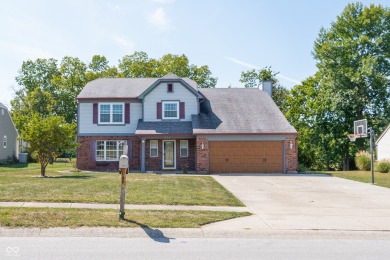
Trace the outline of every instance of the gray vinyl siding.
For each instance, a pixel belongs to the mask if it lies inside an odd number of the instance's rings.
[[[294,138],[297,136],[293,135],[197,135],[198,138],[206,138],[210,141],[281,141],[285,140],[289,138]]]
[[[381,138],[377,144],[377,160],[381,160],[386,159],[390,160],[390,131],[389,129],[385,129],[387,130]]]
[[[93,103],[100,103],[98,102],[83,102],[79,104],[79,116],[78,120],[79,128],[79,135],[89,134],[105,134],[120,135],[118,134],[127,135],[134,134],[137,128],[138,120],[142,118],[142,103],[138,102],[134,102],[130,103],[130,124],[116,125],[101,125],[93,124]]]
[[[18,135],[12,120],[7,110],[1,107],[0,108],[0,161],[6,160],[11,157],[16,156],[17,156],[16,151],[17,153],[17,139]],[[5,149],[3,145],[3,140],[5,134],[7,137],[7,146]],[[2,111],[2,110],[4,110],[4,115]]]
[[[145,96],[144,101],[144,121],[162,121],[159,119],[157,119],[157,102],[166,101],[176,101],[185,102],[185,118],[181,121],[191,121],[191,114],[198,114],[198,106],[197,97],[190,91],[180,83],[173,83],[173,93],[167,93],[167,83],[162,83],[156,87],[149,93]]]

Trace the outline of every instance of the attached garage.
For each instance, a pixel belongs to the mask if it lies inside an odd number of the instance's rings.
[[[283,141],[209,141],[209,153],[210,173],[284,173],[283,160],[284,155],[283,148]]]

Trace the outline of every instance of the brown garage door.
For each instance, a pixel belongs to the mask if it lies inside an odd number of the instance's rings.
[[[281,141],[211,141],[209,144],[210,168],[210,173],[279,173],[283,172],[283,147]]]

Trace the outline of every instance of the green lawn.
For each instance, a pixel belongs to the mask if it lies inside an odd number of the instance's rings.
[[[40,228],[63,227],[70,227],[74,228],[83,226],[88,227],[134,227],[167,228],[196,228],[206,224],[251,215],[249,212],[230,212],[208,211],[182,211],[164,210],[160,211],[150,210],[126,210],[125,220],[119,220],[119,212],[115,210],[95,209],[70,209],[48,208],[20,208],[2,207],[0,210],[0,226],[13,228],[24,227],[30,228],[35,227]]]
[[[333,176],[348,179],[357,181],[365,183],[371,183],[371,171],[322,171],[316,173],[324,173]],[[375,185],[390,188],[390,173],[382,173],[376,172],[375,171],[374,176]]]
[[[120,175],[116,173],[88,172],[72,172],[72,163],[56,163],[53,165],[49,165],[47,169],[47,174],[51,178],[40,178],[40,169],[38,164],[19,164],[4,166],[0,166],[0,201],[29,201],[52,202],[74,202],[97,203],[119,203],[120,185]],[[135,204],[157,204],[180,205],[200,205],[223,206],[244,206],[241,202],[212,178],[208,176],[173,176],[150,174],[139,174],[129,173],[127,178],[126,203]]]

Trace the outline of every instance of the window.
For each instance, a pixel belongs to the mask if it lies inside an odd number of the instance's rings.
[[[124,123],[124,104],[122,103],[111,103],[113,104],[107,103],[100,103],[99,106],[99,123],[102,124],[119,124]]]
[[[178,109],[179,105],[179,102],[163,102],[163,119],[179,119],[179,113]]]
[[[188,140],[180,140],[180,157],[188,157]]]
[[[168,84],[167,91],[168,93],[172,93],[173,91],[173,84]]]
[[[3,140],[3,147],[6,148],[7,148],[7,137],[8,136],[4,135]]]
[[[158,140],[150,140],[150,157],[158,157]]]
[[[118,161],[120,157],[120,156],[124,154],[123,148],[127,143],[127,141],[97,141],[96,144],[96,160],[99,161]]]

